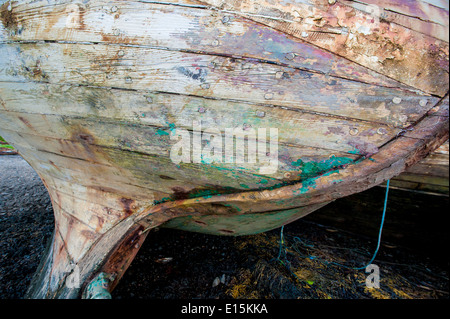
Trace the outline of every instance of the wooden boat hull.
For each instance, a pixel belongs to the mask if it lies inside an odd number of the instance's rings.
[[[425,193],[432,195],[443,196],[449,196],[449,142],[447,141],[424,159],[416,164],[410,167],[404,172],[398,176],[394,177],[391,181],[390,186],[396,188],[409,191]]]
[[[273,229],[309,214],[333,200],[380,184],[406,170],[448,140],[448,26],[445,21],[449,10],[423,2],[411,1],[406,8],[401,2],[383,3],[374,14],[372,3],[320,1],[314,4],[241,1],[189,1],[159,2],[99,1],[20,1],[2,1],[0,31],[0,134],[13,145],[38,173],[49,191],[55,214],[54,238],[27,293],[29,298],[78,298],[99,273],[109,275],[112,290],[136,254],[150,229],[161,226],[220,235],[246,235]],[[227,152],[227,129],[233,132],[231,153]],[[257,161],[250,160],[256,142],[258,146]],[[236,161],[241,152],[248,161]]]

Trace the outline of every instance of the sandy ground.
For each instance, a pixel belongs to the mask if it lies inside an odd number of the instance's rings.
[[[375,249],[384,189],[376,188],[335,202],[305,218],[286,226],[283,231],[284,245],[280,245],[281,228],[254,236],[232,237],[220,237],[161,228],[149,234],[146,241],[120,283],[111,295],[116,299],[317,299],[449,299],[448,271],[449,259],[446,249],[448,242],[447,221],[448,197],[431,197],[391,190],[382,244],[374,262],[380,269],[380,288],[368,288],[366,284],[367,273],[363,270],[354,270],[334,264],[339,263],[349,266],[361,266],[368,262]],[[22,299],[53,230],[53,218],[51,204],[44,186],[32,168],[18,155],[0,156],[0,299]]]

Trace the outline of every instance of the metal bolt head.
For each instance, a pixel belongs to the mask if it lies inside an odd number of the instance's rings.
[[[263,111],[258,110],[257,112],[256,110],[256,116],[260,118],[263,118],[265,116],[265,112]]]
[[[352,128],[349,130],[349,134],[353,136],[358,134],[359,132],[360,131],[356,128]]]
[[[275,94],[268,92],[270,93],[266,93],[264,96],[264,97],[266,100],[270,100],[273,99],[274,95]]]
[[[285,55],[285,57],[288,61],[289,60],[293,60],[295,58],[296,54],[292,52],[288,53]]]
[[[222,21],[223,24],[229,24],[231,21],[231,17],[229,16],[224,16],[221,21]]]
[[[399,120],[403,123],[407,122],[408,118],[407,116],[403,114],[404,115],[400,115],[399,117]]]
[[[383,135],[387,134],[387,130],[383,127],[381,127],[377,129],[377,134]]]
[[[402,101],[403,100],[399,97],[395,97],[392,99],[393,103],[398,104],[400,104]]]
[[[422,99],[419,101],[419,105],[423,107],[425,107],[427,105],[428,101],[426,99]]]
[[[277,71],[275,75],[276,79],[281,79],[283,77],[284,73],[283,71]]]

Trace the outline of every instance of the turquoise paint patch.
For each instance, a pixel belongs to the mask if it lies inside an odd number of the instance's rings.
[[[333,156],[328,159],[322,161],[316,162],[312,161],[308,162],[305,162],[300,159],[296,161],[291,163],[292,166],[297,167],[302,171],[300,176],[302,180],[318,175],[327,171],[334,168],[344,165],[352,163],[353,159],[346,157],[337,157]]]
[[[301,187],[293,191],[293,194],[304,194],[316,187],[316,179],[339,172],[339,169],[335,169],[335,168],[352,163],[357,163],[363,159],[355,161],[353,159],[345,157],[337,157],[333,156],[328,159],[318,162],[311,161],[309,162],[304,162],[300,159],[292,163],[292,166],[299,167],[302,171],[301,176]],[[215,195],[220,195],[219,190],[202,190],[189,194],[188,198],[196,198],[200,201],[200,198],[210,198]],[[291,185],[299,181],[293,182],[282,182],[259,190],[273,190],[285,186]],[[211,167],[221,171],[229,171],[234,174],[236,174],[235,170],[228,168],[210,165]],[[236,192],[236,189],[231,187],[226,187],[221,190],[223,194]],[[154,201],[155,205],[172,199],[170,198],[164,198],[159,201]],[[261,179],[259,183],[264,184],[268,184],[268,179]],[[243,184],[239,185],[244,188],[250,189],[249,185]],[[336,183],[343,182],[340,178]],[[270,179],[274,179],[276,178],[266,177]],[[232,206],[237,209],[240,210],[238,207]],[[251,175],[257,176],[255,173]]]
[[[156,205],[172,200],[170,197],[165,197],[160,200],[154,200],[154,205]]]
[[[352,149],[354,150],[348,151],[348,153],[357,155],[361,155],[361,151],[356,148]]]
[[[170,134],[166,131],[162,129],[158,129],[156,133],[156,134],[160,136],[168,135]],[[173,123],[165,122],[168,124],[169,128],[169,129],[172,133],[175,129],[175,124]]]
[[[163,130],[159,129],[157,130],[157,134],[161,136],[165,135],[169,135],[169,133]]]
[[[332,174],[337,173],[340,171],[338,170],[334,170],[330,171],[325,173],[325,174],[311,178],[305,179],[307,180],[302,181],[302,187],[298,189],[293,191],[293,193],[305,194],[306,193],[310,190],[315,188],[316,186],[316,181],[317,179],[322,177],[331,175]],[[343,180],[339,180],[337,181],[341,181]]]

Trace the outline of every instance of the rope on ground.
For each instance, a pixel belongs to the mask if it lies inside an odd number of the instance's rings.
[[[359,267],[354,267],[342,264],[337,262],[324,260],[316,256],[310,255],[302,255],[294,246],[294,250],[303,258],[307,258],[313,260],[317,260],[327,265],[331,264],[349,269],[358,270],[366,269],[375,259],[380,247],[381,241],[381,236],[384,223],[387,206],[388,194],[389,188],[389,184],[390,180],[387,180],[385,197],[381,222],[378,235],[378,239],[377,246],[369,262],[365,266]],[[287,247],[285,242],[284,233],[284,226],[281,227],[280,236],[279,252],[276,259],[289,270],[292,275],[297,279],[300,280],[296,274],[292,271],[290,263],[287,258]],[[307,243],[298,236],[293,237],[295,243],[303,246],[307,248],[314,248],[314,245]]]

